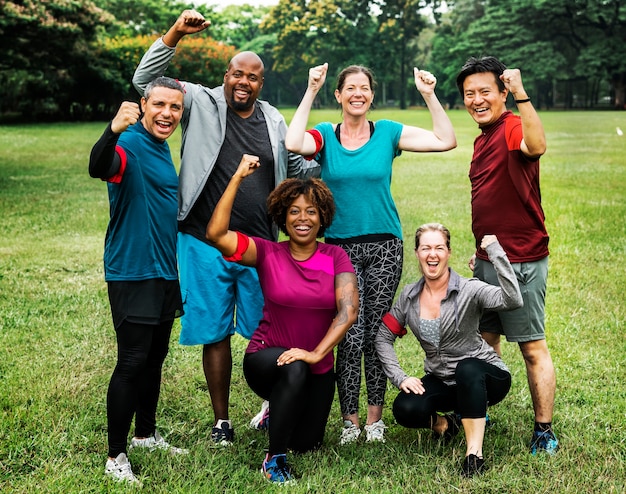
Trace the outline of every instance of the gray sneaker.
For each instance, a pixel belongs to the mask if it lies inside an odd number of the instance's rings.
[[[348,420],[344,420],[344,426],[341,433],[339,444],[344,445],[352,443],[357,440],[361,433],[361,429],[355,424]]]
[[[119,482],[126,482],[142,487],[142,483],[136,478],[132,471],[130,463],[125,453],[121,453],[114,459],[107,459],[105,470],[105,475],[110,477]]]
[[[153,451],[157,449],[168,451],[173,455],[182,454],[187,454],[190,452],[186,449],[180,448],[172,446],[167,442],[163,438],[156,429],[154,435],[143,439],[133,438],[131,441],[130,448],[146,448],[150,451]]]
[[[380,420],[364,427],[366,434],[366,442],[380,442],[385,443],[384,432],[387,427],[381,418]]]

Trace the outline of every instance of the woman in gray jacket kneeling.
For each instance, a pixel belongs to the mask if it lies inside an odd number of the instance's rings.
[[[467,450],[461,473],[467,477],[482,473],[485,467],[482,449],[486,420],[487,405],[493,405],[503,400],[511,386],[511,373],[496,352],[482,338],[479,331],[479,321],[484,310],[510,310],[523,306],[521,293],[513,269],[495,235],[486,235],[481,242],[496,270],[500,286],[491,285],[474,278],[463,278],[447,265],[451,254],[449,230],[440,224],[432,223],[418,227],[415,238],[416,254],[423,277],[417,282],[405,287],[390,312],[385,315],[376,339],[376,348],[389,380],[401,391],[393,403],[393,415],[400,425],[411,428],[431,428],[436,436],[448,441],[459,431],[459,418],[466,434]],[[402,370],[393,346],[395,339],[407,334],[406,325],[410,328],[425,352],[424,378],[410,377]]]

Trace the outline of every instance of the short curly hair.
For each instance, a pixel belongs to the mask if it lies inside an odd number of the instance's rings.
[[[269,195],[267,201],[267,206],[268,214],[272,220],[279,228],[287,236],[286,225],[287,211],[293,203],[300,195],[304,195],[318,209],[321,225],[317,237],[323,237],[325,230],[332,222],[335,211],[335,205],[333,195],[327,186],[321,179],[313,178],[304,179],[294,178],[290,178],[281,182]]]

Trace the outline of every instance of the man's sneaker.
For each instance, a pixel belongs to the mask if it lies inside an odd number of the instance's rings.
[[[475,475],[481,474],[486,470],[485,463],[484,459],[477,456],[473,454],[469,454],[464,460],[462,465],[461,474],[464,477],[469,478]]]
[[[344,426],[341,433],[340,440],[340,445],[344,445],[355,442],[358,438],[361,432],[360,428],[355,424],[348,420],[344,420]]]
[[[531,455],[535,455],[542,451],[552,455],[556,454],[559,446],[558,440],[552,430],[548,430],[546,431],[534,431],[530,446]]]
[[[211,437],[211,447],[224,447],[231,446],[233,442],[234,438],[234,430],[231,426],[229,421],[223,420],[219,420],[216,426],[212,428]]]
[[[269,401],[265,400],[262,404],[261,410],[258,414],[254,416],[250,422],[250,428],[260,430],[269,430]]]
[[[280,484],[290,484],[295,483],[295,478],[287,462],[285,454],[277,454],[270,457],[268,453],[262,464],[261,474],[270,482]]]
[[[136,478],[132,471],[130,463],[125,453],[121,453],[114,459],[107,459],[105,470],[105,475],[110,477],[119,482],[127,482],[141,487],[142,483]]]
[[[167,442],[163,438],[155,429],[154,435],[143,439],[135,438],[131,440],[130,448],[148,448],[150,452],[157,449],[169,451],[172,455],[181,454],[187,454],[190,452],[186,449],[180,448],[172,446]]]
[[[366,433],[366,442],[385,442],[384,433],[385,429],[387,428],[382,419],[370,425],[365,425],[364,429]]]

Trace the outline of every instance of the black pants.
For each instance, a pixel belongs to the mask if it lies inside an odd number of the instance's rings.
[[[126,452],[127,440],[133,416],[135,414],[135,437],[149,437],[156,431],[156,411],[160,390],[162,366],[169,349],[169,342],[173,320],[156,325],[133,323],[126,320],[116,328],[118,355],[117,363],[110,381],[107,396],[107,409],[109,456],[116,457],[122,452]]]
[[[494,405],[504,399],[511,386],[511,374],[482,360],[469,358],[458,363],[455,373],[456,385],[446,385],[441,379],[429,374],[421,379],[425,390],[424,394],[420,395],[412,393],[400,392],[393,404],[393,413],[396,420],[400,425],[410,428],[430,428],[436,420],[438,412],[456,411],[463,418],[484,418],[486,414],[488,405]]]
[[[244,355],[243,368],[245,377],[251,389],[262,398],[270,402],[269,438],[269,455],[286,453],[288,449],[301,453],[317,448],[322,443],[335,391],[335,376],[332,370],[324,374],[312,374],[309,365],[301,360],[282,366],[277,366],[277,358],[287,349],[283,348],[269,348]]]

